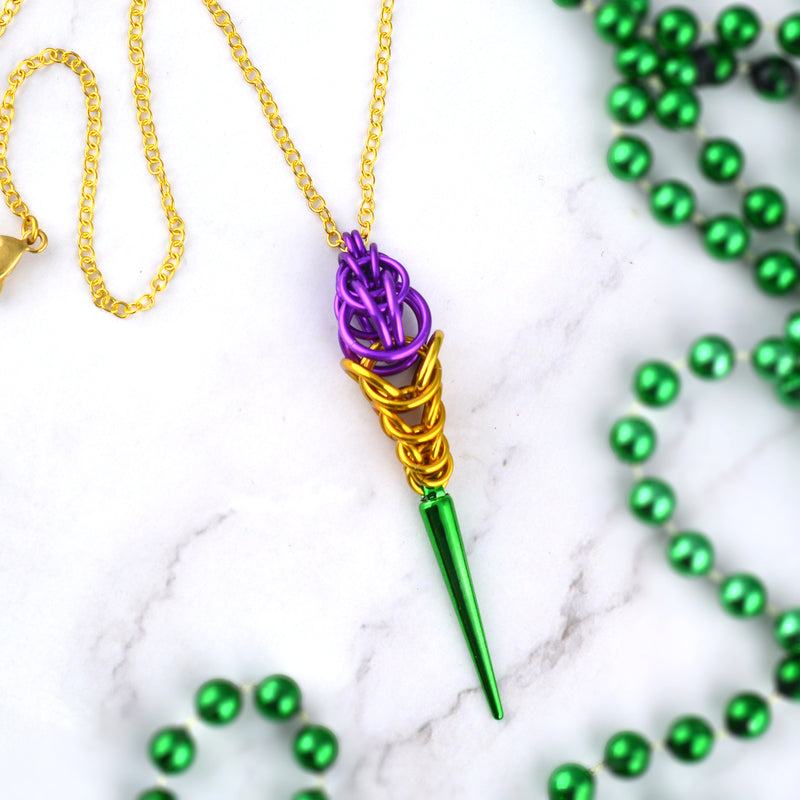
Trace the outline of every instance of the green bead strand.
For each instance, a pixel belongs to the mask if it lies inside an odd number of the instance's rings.
[[[583,766],[573,763],[568,763],[558,767],[551,773],[548,783],[548,800],[593,800],[594,796],[595,781],[592,773]]]
[[[764,612],[767,604],[767,594],[765,586],[759,579],[752,575],[742,573],[730,576],[723,581],[719,590],[719,599],[724,609],[733,616],[740,618],[749,618],[757,616]]]
[[[263,680],[256,688],[254,698],[256,707],[261,714],[268,719],[281,722],[288,720],[297,715],[301,709],[301,692],[297,683],[290,677],[283,675],[273,675]]]
[[[678,760],[687,763],[694,763],[705,759],[713,749],[715,734],[711,725],[702,718],[694,716],[685,716],[675,721],[669,730],[665,743],[667,750]]]
[[[684,531],[676,534],[669,539],[667,547],[668,560],[672,568],[681,575],[689,577],[698,577],[708,575],[714,564],[714,548],[707,536],[695,531]]]
[[[755,265],[754,274],[757,286],[767,294],[775,296],[784,295],[794,290],[800,282],[800,265],[788,252],[775,250],[764,253],[758,257]]]
[[[659,70],[660,58],[657,49],[647,40],[638,39],[630,42],[619,49],[615,57],[615,64],[618,71],[625,77],[631,80],[639,80],[647,78],[653,75]]]
[[[329,800],[328,795],[320,789],[313,788],[315,789],[308,789],[299,791],[292,796],[292,800]]]
[[[681,52],[690,49],[695,42],[699,33],[700,25],[696,16],[688,9],[681,7],[666,8],[655,18],[655,35],[656,41],[661,49],[670,53]]]
[[[732,215],[723,214],[708,220],[702,228],[704,244],[709,255],[720,260],[732,260],[744,255],[749,245],[750,235],[742,220]]]
[[[163,788],[153,788],[144,791],[137,796],[136,800],[177,800],[177,796],[173,793]]]
[[[795,312],[787,318],[784,329],[784,333],[787,340],[799,346],[800,346],[800,312]]]
[[[762,97],[768,100],[783,101],[789,99],[795,93],[797,84],[796,73],[792,64],[786,59],[780,56],[774,55],[760,60],[757,64],[751,65],[750,75],[754,89]]]
[[[764,734],[769,727],[771,719],[771,715],[768,701],[764,698],[753,693],[742,693],[731,699],[726,707],[725,718],[726,727],[730,734],[739,738],[755,738]]]
[[[780,401],[789,408],[794,409],[800,409],[800,368],[796,368],[788,376],[778,378],[776,385],[776,393]]]
[[[633,389],[638,400],[643,404],[650,407],[663,407],[668,405],[676,399],[680,391],[680,377],[677,371],[669,364],[658,361],[651,361],[643,364],[638,368],[634,376]]]
[[[752,365],[759,377],[772,381],[790,374],[798,365],[798,351],[792,343],[777,337],[770,337],[759,342],[754,349],[751,358]]]
[[[604,757],[604,764],[609,771],[620,777],[631,778],[640,776],[646,771],[650,763],[651,747],[647,740],[635,732],[625,731],[611,737],[606,745]]]
[[[688,53],[683,53],[671,56],[665,59],[661,65],[660,75],[665,86],[682,87],[692,87],[697,84],[699,77],[699,70],[696,61]]]
[[[744,6],[732,6],[721,13],[717,19],[716,30],[720,41],[732,49],[740,49],[748,47],[756,41],[761,31],[761,23],[756,14],[750,9]]]
[[[652,102],[649,92],[643,86],[633,83],[621,83],[612,88],[607,98],[607,109],[612,119],[624,125],[634,125],[644,121],[652,108]]]
[[[627,416],[618,420],[611,429],[610,438],[611,448],[618,459],[626,463],[635,464],[640,464],[648,460],[655,450],[657,441],[656,433],[652,425],[644,418],[633,416]]]
[[[634,38],[641,19],[641,14],[634,3],[629,0],[608,0],[597,9],[595,16],[595,29],[600,38],[611,44],[622,44]]]
[[[744,216],[753,227],[762,230],[772,229],[782,225],[786,217],[786,202],[783,196],[774,188],[767,186],[759,186],[747,191],[743,199],[742,211]]]
[[[239,687],[229,681],[222,679],[213,679],[202,685],[196,694],[195,701],[195,706],[198,717],[206,723],[217,726],[229,724],[236,719],[242,709],[242,693]]]
[[[775,621],[774,626],[774,633],[776,641],[780,647],[790,653],[800,653],[800,608],[794,608],[786,611],[780,614]]]
[[[296,761],[302,768],[316,772],[322,772],[334,763],[338,754],[338,742],[334,734],[327,728],[317,725],[305,725],[296,735],[293,746],[293,750]]]
[[[728,183],[736,180],[740,175],[744,166],[744,154],[737,144],[729,139],[718,138],[707,140],[700,151],[699,160],[700,170],[705,177],[714,183]]]
[[[572,9],[579,8],[582,4],[582,0],[554,0],[554,3],[559,6],[566,9]]]
[[[692,218],[695,210],[695,197],[690,187],[683,182],[671,180],[659,183],[653,186],[650,192],[650,208],[655,219],[662,224],[673,226],[683,224]]]
[[[790,700],[796,701],[800,700],[800,656],[796,655],[790,655],[782,660],[777,667],[775,673],[775,681],[777,693]]]
[[[733,346],[724,338],[714,335],[707,335],[697,340],[691,347],[688,360],[689,370],[699,378],[710,380],[716,380],[724,378],[730,375],[736,365],[736,356]]]
[[[685,130],[693,127],[698,123],[701,113],[701,106],[699,98],[694,92],[683,86],[667,88],[658,98],[655,103],[655,115],[661,125],[670,130]]]
[[[634,136],[624,135],[615,139],[610,146],[607,157],[607,161],[610,171],[616,178],[626,181],[635,181],[644,177],[650,169],[652,162],[652,152],[644,140]]]
[[[673,515],[677,502],[674,492],[668,484],[660,479],[647,477],[641,479],[634,484],[629,495],[629,508],[636,518],[646,524],[657,526],[665,524]]]
[[[800,56],[800,12],[789,16],[783,19],[780,24],[777,33],[777,38],[779,46],[788,54],[794,56]]]
[[[188,731],[182,727],[172,727],[162,729],[154,734],[150,742],[149,749],[150,759],[157,769],[166,774],[178,774],[187,770],[193,762],[196,754],[196,745]]]

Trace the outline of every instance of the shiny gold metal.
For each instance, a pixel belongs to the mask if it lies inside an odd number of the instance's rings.
[[[6,279],[17,265],[25,252],[33,251],[29,243],[24,239],[19,239],[7,236],[0,236],[0,291],[1,293]]]

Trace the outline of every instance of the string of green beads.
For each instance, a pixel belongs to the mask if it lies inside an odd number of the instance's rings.
[[[692,346],[689,353],[688,364],[689,368],[693,374],[700,378],[708,380],[717,380],[729,376],[735,367],[736,358],[733,346],[724,338],[714,335],[707,335],[697,340]]]
[[[747,191],[743,198],[742,212],[746,220],[755,228],[761,230],[767,230],[776,228],[782,225],[786,218],[786,202],[782,195],[774,188],[767,186],[758,186]]]
[[[800,608],[788,610],[779,615],[776,619],[774,625],[774,633],[776,641],[780,647],[790,653],[800,653]]]
[[[196,744],[186,728],[180,727],[169,727],[157,731],[152,738],[149,745],[149,753],[151,761],[161,772],[171,775],[182,773],[190,767],[196,757]]]
[[[695,212],[695,196],[691,189],[683,182],[671,180],[655,184],[650,191],[650,207],[655,219],[663,224],[672,226],[682,224],[690,220]]]
[[[733,616],[743,618],[748,618],[760,615],[765,610],[767,602],[767,594],[765,586],[757,577],[749,574],[734,574],[725,579],[720,586],[719,598],[724,609]]]
[[[196,694],[195,705],[198,717],[205,722],[212,725],[225,725],[230,723],[238,717],[242,707],[242,693],[239,687],[229,681],[222,679],[213,679],[202,685]]]
[[[256,687],[255,696],[256,709],[265,717],[273,721],[286,721],[297,715],[301,709],[301,702],[302,696],[300,688],[294,680],[284,675],[274,675],[265,679]]]
[[[615,57],[615,64],[618,71],[625,77],[631,80],[641,80],[652,76],[659,71],[660,63],[660,57],[657,49],[648,40],[636,39],[627,43],[618,50]]]
[[[666,52],[673,53],[689,50],[696,41],[700,28],[700,23],[696,16],[686,8],[676,7],[666,9],[656,16],[654,23],[655,31],[655,39],[659,47]]]
[[[644,177],[650,169],[652,162],[652,153],[646,142],[641,138],[629,135],[623,135],[614,140],[608,152],[607,161],[610,170],[614,176],[621,180],[630,181],[635,181]]]
[[[738,145],[729,139],[721,138],[714,138],[706,141],[701,148],[699,156],[699,166],[702,173],[709,180],[716,183],[729,183],[739,178],[744,166],[744,154]]]
[[[655,450],[657,441],[656,433],[652,425],[645,418],[634,416],[627,416],[617,421],[612,428],[610,435],[610,441],[612,449],[617,457],[625,463],[640,464],[648,460]]]
[[[745,253],[749,245],[750,235],[742,220],[730,214],[722,214],[708,220],[702,228],[703,239],[706,251],[713,257],[722,260],[732,260],[740,257]]]
[[[639,401],[646,406],[658,408],[669,405],[678,397],[680,390],[680,378],[676,369],[669,364],[658,361],[651,361],[643,364],[638,368],[634,376],[633,386],[635,395]]]
[[[732,736],[749,739],[758,737],[764,734],[769,727],[771,720],[771,714],[769,704],[766,699],[755,693],[746,692],[737,695],[730,700],[725,711],[725,722],[727,730]]]
[[[663,525],[670,520],[675,510],[677,502],[675,495],[671,487],[665,482],[657,478],[646,477],[639,480],[635,483],[629,495],[629,507],[636,518],[648,525]]]
[[[703,760],[712,752],[715,736],[712,726],[703,718],[695,716],[685,716],[676,720],[670,728],[665,741],[666,749],[677,759],[682,762],[693,763]]]
[[[607,98],[607,106],[610,116],[619,123],[633,125],[643,122],[651,111],[652,103],[650,95],[646,88],[635,83],[626,82],[613,87]]]
[[[720,41],[732,49],[739,49],[748,47],[756,41],[761,31],[761,23],[756,14],[749,8],[742,6],[733,6],[721,12],[716,23],[716,30]]]
[[[684,130],[692,128],[698,123],[701,115],[701,106],[699,98],[692,90],[684,86],[673,86],[666,89],[657,99],[655,103],[655,114],[657,119],[662,126],[670,130]]]
[[[548,783],[548,794],[549,800],[592,800],[594,796],[595,781],[591,772],[583,766],[573,763],[567,763],[558,767],[551,773]]]
[[[610,772],[620,777],[631,778],[640,776],[645,773],[650,764],[651,746],[647,740],[636,732],[624,731],[613,735],[606,744],[604,756],[604,764]]]
[[[764,379],[772,381],[788,375],[798,366],[798,350],[790,341],[777,337],[769,337],[758,343],[751,354],[751,363],[757,374]]]
[[[800,13],[796,13],[785,18],[780,24],[777,31],[777,40],[780,47],[788,54],[794,56],[800,56]]]
[[[684,531],[676,534],[669,539],[667,549],[669,563],[676,572],[687,577],[698,577],[708,575],[713,567],[714,563],[714,548],[708,537],[696,531]]]
[[[608,0],[597,9],[595,16],[595,28],[599,36],[604,40],[613,44],[619,44],[631,40],[635,35],[642,17],[635,4],[629,0]]]
[[[773,250],[764,253],[757,259],[754,272],[757,285],[763,291],[768,294],[777,296],[786,294],[794,290],[800,281],[800,265],[787,251]]]
[[[305,769],[316,772],[322,772],[332,765],[338,754],[338,743],[334,734],[327,728],[317,725],[305,725],[297,734],[294,741],[293,751],[298,764]]]
[[[776,690],[781,696],[794,701],[800,700],[800,656],[796,655],[790,655],[783,659],[776,668],[775,675],[775,680]]]

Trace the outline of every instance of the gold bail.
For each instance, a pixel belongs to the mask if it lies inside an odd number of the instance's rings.
[[[0,291],[1,293],[5,280],[17,265],[25,252],[42,252],[47,246],[47,236],[36,226],[34,231],[27,230],[23,225],[23,233],[28,235],[22,239],[9,236],[0,236]]]

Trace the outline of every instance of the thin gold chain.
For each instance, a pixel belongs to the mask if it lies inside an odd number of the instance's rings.
[[[184,223],[178,213],[159,148],[150,101],[151,93],[143,43],[144,23],[147,0],[132,0],[129,15],[129,57],[134,67],[133,95],[148,168],[159,184],[161,201],[169,232],[168,252],[151,282],[149,291],[132,303],[117,299],[109,292],[97,263],[94,248],[94,219],[102,127],[101,98],[94,74],[77,53],[51,48],[21,62],[9,77],[9,85],[0,106],[0,188],[11,211],[22,220],[23,237],[31,249],[43,249],[48,239],[16,189],[7,160],[9,134],[15,114],[16,93],[28,78],[40,69],[55,64],[66,66],[79,78],[86,99],[87,129],[79,220],[79,262],[97,306],[121,318],[130,316],[153,306],[157,295],[166,288],[179,266],[184,250],[186,236]],[[229,15],[216,0],[202,0],[216,24],[225,34],[233,57],[247,82],[256,90],[264,115],[309,207],[321,219],[329,246],[343,248],[343,239],[323,198],[317,191],[279,113],[277,105],[259,70],[252,64],[246,48]],[[361,163],[362,202],[358,216],[362,237],[368,239],[374,217],[374,169],[382,135],[391,48],[393,0],[381,0],[378,49],[370,112],[370,124]],[[0,16],[1,37],[25,0],[6,0]]]

